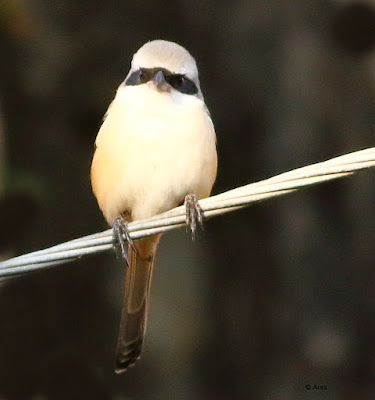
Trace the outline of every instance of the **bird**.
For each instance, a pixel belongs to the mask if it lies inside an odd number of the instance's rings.
[[[185,203],[187,222],[194,234],[197,223],[201,222],[202,213],[198,200],[209,196],[216,178],[217,166],[216,134],[210,114],[205,104],[200,85],[196,61],[182,45],[166,40],[153,40],[144,44],[133,56],[129,73],[119,87],[113,100],[110,104],[96,138],[90,174],[92,189],[106,221],[112,227],[127,263],[123,306],[116,352],[115,373],[121,373],[134,364],[140,356],[146,328],[150,286],[155,254],[161,233],[132,241],[127,230],[127,224],[132,221],[146,219]]]

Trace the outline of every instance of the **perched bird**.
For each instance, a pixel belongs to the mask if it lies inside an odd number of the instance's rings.
[[[123,306],[117,348],[115,371],[119,373],[135,363],[139,357],[145,332],[150,284],[156,248],[161,234],[151,236],[132,242],[126,228],[127,222],[151,217],[185,203],[187,212],[187,220],[194,234],[196,220],[200,221],[200,209],[197,200],[209,196],[216,177],[217,165],[216,140],[215,131],[200,88],[196,61],[185,48],[173,42],[155,39],[143,45],[134,55],[129,73],[118,89],[115,97],[109,107],[96,139],[91,169],[91,184],[100,208],[109,225],[113,227],[128,263]],[[123,235],[128,239],[128,249],[125,255]]]

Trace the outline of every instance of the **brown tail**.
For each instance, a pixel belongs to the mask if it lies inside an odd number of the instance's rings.
[[[117,344],[115,372],[120,373],[126,370],[129,366],[133,365],[140,356],[146,327],[149,290],[151,281],[155,251],[159,237],[150,237],[137,242],[136,251],[128,245],[128,254],[129,264],[127,269],[125,286],[124,301],[121,318],[119,335]]]

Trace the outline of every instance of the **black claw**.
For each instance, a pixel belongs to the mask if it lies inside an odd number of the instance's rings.
[[[134,245],[133,241],[130,236],[126,221],[120,217],[115,217],[113,224],[113,239],[114,247],[116,254],[121,253],[121,255],[126,261],[128,264],[127,247],[127,242],[134,250]]]
[[[197,222],[203,230],[203,211],[198,202],[197,198],[194,194],[190,194],[185,197],[185,202],[184,202],[186,210],[186,221],[187,227],[189,227],[191,231],[193,242],[195,239],[195,234],[197,226]]]

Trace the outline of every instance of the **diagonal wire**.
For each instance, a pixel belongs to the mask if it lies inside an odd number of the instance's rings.
[[[332,159],[293,170],[265,180],[243,186],[199,201],[205,218],[223,214],[244,207],[261,200],[282,195],[322,182],[350,175],[357,171],[375,166],[375,148],[371,148],[336,157]],[[112,229],[62,243],[44,250],[37,251],[0,262],[0,277],[10,276],[54,266],[73,261],[84,256],[109,250],[113,247]],[[130,235],[134,240],[139,238],[177,228],[185,224],[185,207],[181,206],[146,220],[135,221],[128,224]]]

